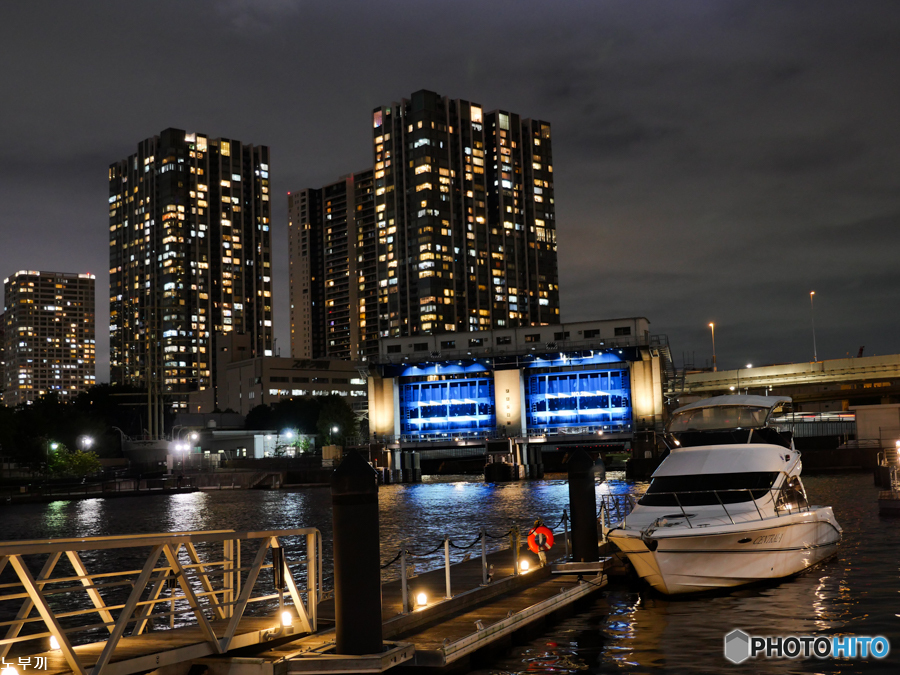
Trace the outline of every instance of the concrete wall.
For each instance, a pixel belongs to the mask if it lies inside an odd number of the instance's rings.
[[[429,358],[430,354],[474,356],[526,353],[534,348],[543,350],[550,342],[561,348],[588,348],[592,345],[621,346],[635,346],[648,344],[650,339],[650,323],[644,316],[618,319],[476,331],[468,331],[409,337],[384,338],[379,341],[379,355],[382,360],[400,359],[404,356],[416,359]],[[617,336],[617,331],[628,333]]]
[[[504,428],[508,435],[516,436],[524,433],[525,419],[522,413],[524,394],[523,370],[519,369],[512,370],[498,370],[493,372],[494,382],[495,414],[498,428]]]
[[[395,412],[395,398],[399,409],[399,391],[395,386],[395,380],[391,378],[382,378],[373,370],[368,379],[368,393],[370,433],[380,435],[390,435],[399,434],[399,430],[395,431],[395,427],[399,429],[399,421],[398,416]]]
[[[900,404],[887,404],[871,406],[858,406],[850,408],[856,413],[857,433],[857,438],[861,440],[879,440],[893,444],[896,440],[900,439]]]
[[[641,360],[632,362],[630,366],[633,413],[635,426],[651,426],[657,421],[662,421],[663,411],[662,380],[660,358],[658,354],[654,356],[649,350],[641,350]]]

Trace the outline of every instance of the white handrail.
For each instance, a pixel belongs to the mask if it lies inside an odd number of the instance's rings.
[[[305,538],[305,556],[281,562],[287,587],[302,632],[316,631],[318,601],[321,595],[322,537],[316,528],[297,529],[239,532],[224,530],[63,539],[0,542],[0,614],[16,617],[0,623],[0,657],[6,657],[14,643],[33,641],[37,653],[46,651],[47,638],[54,637],[71,670],[80,675],[101,675],[130,626],[130,635],[141,635],[154,619],[165,619],[170,627],[176,615],[200,627],[211,654],[227,652],[236,636],[247,632],[240,629],[241,620],[251,602],[260,605],[280,596],[269,589],[268,576],[260,583],[260,571],[273,568],[268,550],[283,547],[285,538]],[[107,641],[95,665],[89,669],[82,662],[71,644],[102,641],[104,636],[95,631],[99,626],[108,629]],[[127,550],[122,556],[90,555],[92,572],[80,554],[87,552]],[[291,567],[304,566],[307,583],[299,587],[293,575]],[[135,549],[149,549],[141,569],[134,569]],[[22,635],[23,626],[43,623],[46,630]],[[218,637],[209,620],[225,621],[224,637]],[[241,562],[243,548],[254,562],[244,567]],[[36,577],[29,571],[42,566]],[[280,625],[282,619],[275,616],[273,625]],[[68,569],[63,569],[60,561],[68,561]],[[115,669],[122,673],[121,662]],[[160,622],[156,629],[166,629]]]

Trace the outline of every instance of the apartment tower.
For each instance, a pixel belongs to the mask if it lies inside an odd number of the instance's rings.
[[[3,334],[4,338],[3,404],[10,407],[34,401],[46,394],[56,394],[64,402],[95,385],[95,277],[91,274],[73,274],[38,271],[20,271],[4,280],[5,305]]]
[[[458,99],[452,100],[424,89],[399,102],[375,109],[372,117],[376,224],[377,331],[381,337],[551,324],[560,322],[551,131],[549,122],[522,118],[517,114],[500,110],[485,112],[480,104]],[[367,325],[374,318],[367,312]]]
[[[269,148],[170,128],[139,143],[135,153],[109,167],[110,287],[110,366],[112,383],[148,387],[179,401],[188,393],[214,386],[216,349],[213,343],[216,333],[242,333],[250,336],[251,353],[247,357],[272,355],[273,343],[270,238]]]
[[[373,173],[371,169],[344,176],[338,181],[317,189],[306,189],[290,193],[288,197],[289,218],[290,296],[291,314],[291,355],[295,358],[336,358],[354,360],[365,360],[378,354],[375,206],[374,202]]]

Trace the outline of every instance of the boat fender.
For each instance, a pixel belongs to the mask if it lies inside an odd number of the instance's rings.
[[[530,530],[527,539],[528,547],[532,552],[537,553],[548,550],[554,545],[554,535],[550,529],[543,525],[540,525]]]
[[[659,541],[654,539],[647,533],[642,531],[641,537],[642,541],[650,552],[655,551],[658,546]]]

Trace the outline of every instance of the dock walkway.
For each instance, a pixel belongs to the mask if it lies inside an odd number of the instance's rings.
[[[334,629],[324,630],[255,654],[267,672],[307,673],[362,672],[375,673],[402,662],[407,666],[438,668],[449,666],[533,623],[541,620],[600,590],[606,583],[606,574],[592,575],[551,574],[552,563],[565,556],[565,535],[560,535],[554,548],[548,554],[549,566],[539,567],[538,557],[526,549],[520,550],[519,560],[529,560],[531,571],[513,576],[513,550],[507,549],[488,554],[487,561],[494,569],[494,582],[482,586],[481,556],[451,565],[452,599],[445,599],[445,570],[441,568],[413,577],[409,582],[410,597],[424,590],[430,603],[407,614],[401,614],[401,579],[382,584],[383,638],[398,645],[380,658],[352,657],[333,655]],[[333,622],[334,602],[328,601],[319,605],[319,624]],[[202,660],[216,674],[224,664],[222,657]],[[600,565],[605,569],[610,566],[611,558],[603,557]]]
[[[117,620],[109,640],[68,647],[70,656],[58,649],[30,655],[33,663],[43,663],[45,675],[125,675],[153,670],[162,675],[183,674],[187,663],[205,667],[209,675],[224,675],[240,671],[241,675],[282,675],[286,673],[380,672],[401,664],[430,669],[462,664],[472,653],[508,638],[512,633],[564,609],[605,586],[609,558],[603,558],[596,571],[582,575],[552,573],[552,563],[565,556],[565,536],[561,534],[547,558],[551,565],[540,567],[538,557],[523,547],[517,559],[529,561],[530,572],[514,575],[516,555],[508,548],[488,554],[485,559],[493,569],[493,581],[483,586],[481,553],[450,566],[451,598],[446,598],[446,571],[444,567],[409,578],[408,587],[411,606],[417,593],[426,593],[427,603],[402,614],[402,584],[400,578],[382,584],[383,636],[389,647],[384,653],[357,657],[335,654],[334,599],[312,604],[300,602],[300,614],[291,626],[278,630],[276,618],[239,615],[250,591],[246,585],[231,617],[222,616],[200,621],[200,625],[123,635],[124,619]],[[195,559],[183,569],[177,561],[178,547],[202,540],[260,539],[264,542],[252,565],[253,580],[267,566],[264,557],[267,548],[279,546],[278,538],[287,534],[305,534],[312,561],[317,556],[317,534],[301,530],[257,533],[195,533],[168,535],[156,545],[166,547],[168,564],[146,561],[143,577],[156,579],[152,603],[168,602],[160,592],[166,579],[177,579],[182,585],[187,569],[208,577],[214,563]],[[50,611],[40,591],[49,575],[31,579],[29,594],[45,615]],[[82,570],[80,579],[95,584],[105,575],[89,575]],[[297,635],[305,630],[307,612],[318,632]],[[95,542],[92,547],[120,545],[116,542]],[[129,604],[133,604],[140,595],[138,582]],[[120,608],[101,604],[101,612]],[[219,604],[222,613],[228,614],[226,602]],[[195,613],[206,613],[195,601]],[[190,584],[182,586],[186,594],[191,595]],[[18,560],[10,549],[10,564]],[[316,566],[306,566],[311,576]],[[131,541],[131,547],[144,543]]]

